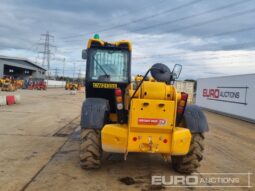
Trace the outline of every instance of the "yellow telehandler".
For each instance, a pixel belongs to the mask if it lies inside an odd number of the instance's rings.
[[[137,152],[161,154],[165,160],[171,160],[173,169],[181,173],[189,174],[195,171],[200,166],[199,162],[203,159],[204,141],[204,132],[208,131],[208,127],[206,117],[198,106],[192,105],[187,105],[188,94],[181,92],[177,92],[172,83],[178,78],[181,72],[182,66],[177,64],[174,67],[172,71],[165,65],[160,63],[155,64],[142,76],[137,76],[135,82],[131,82],[131,55],[132,47],[130,41],[122,41],[111,43],[106,42],[100,39],[98,35],[96,35],[88,41],[87,49],[82,51],[82,58],[87,60],[85,85],[86,89],[86,99],[83,104],[81,113],[80,152],[80,164],[82,168],[89,169],[99,168],[101,165],[103,152],[116,153],[123,153],[123,158],[126,160],[129,152]]]

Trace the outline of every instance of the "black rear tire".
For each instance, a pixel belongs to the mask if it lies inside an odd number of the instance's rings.
[[[197,168],[200,166],[200,162],[203,158],[204,142],[204,138],[203,134],[199,133],[195,133],[197,134],[192,134],[192,138],[189,151],[187,155],[181,156],[172,156],[172,166],[174,170],[180,173],[186,174],[190,174],[194,172],[196,172]]]
[[[100,168],[101,164],[102,153],[101,142],[101,134],[100,130],[92,129],[81,129],[80,138],[80,164],[82,168],[87,169],[95,169]]]

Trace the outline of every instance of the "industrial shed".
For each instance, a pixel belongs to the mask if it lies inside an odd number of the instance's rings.
[[[46,69],[43,68],[39,66],[33,62],[28,60],[29,59],[13,57],[5,56],[1,56],[0,54],[0,78],[2,78],[4,76],[13,76],[14,78],[21,79],[25,79],[30,77],[30,76],[34,78],[45,78]]]

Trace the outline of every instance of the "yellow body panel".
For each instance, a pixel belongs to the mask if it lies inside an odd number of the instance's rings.
[[[121,40],[121,41],[109,43],[112,44],[118,47],[119,46],[123,44],[126,44],[128,46],[128,50],[131,51],[132,51],[132,45],[130,41],[125,40]],[[89,39],[88,43],[87,48],[90,48],[92,43],[95,42],[99,43],[101,46],[105,46],[105,42],[103,40],[99,39],[92,38],[90,39]]]
[[[189,129],[186,128],[176,127],[173,134],[172,139],[172,148],[171,155],[184,155],[188,153],[192,136]]]
[[[129,51],[132,51],[132,46],[130,41],[124,40],[119,41],[112,44],[115,44],[116,46],[120,46],[122,44],[127,44],[128,46]]]
[[[129,132],[128,125],[113,124],[105,125],[101,133],[102,149],[107,152],[125,153],[132,152],[158,153],[172,155],[185,155],[189,150],[191,139],[191,134],[189,130],[185,128],[176,127],[172,133],[139,132]]]
[[[129,127],[128,150],[130,152],[147,152],[170,153],[171,151],[171,135],[173,127],[175,105],[175,101],[165,100],[142,99],[138,99],[134,98],[136,99],[132,99],[130,110],[129,119]],[[163,142],[165,139],[166,143]]]
[[[129,115],[128,124],[123,125],[119,124],[109,124],[104,126],[102,132],[102,147],[104,151],[109,152],[125,153],[132,152],[160,153],[166,156],[169,155],[185,155],[189,150],[191,139],[191,134],[188,128],[175,127],[177,105],[181,97],[180,95],[172,85],[167,85],[162,82],[144,81],[136,95],[130,102],[130,98],[134,92],[132,83],[129,85],[125,93],[125,109],[129,111]],[[113,113],[110,114],[110,119],[116,119]]]
[[[165,83],[161,82],[155,83],[156,82],[144,81],[141,87],[141,97],[145,99],[148,99],[163,100],[165,99],[166,91],[166,87]]]
[[[128,131],[128,127],[127,125],[113,124],[109,124],[104,126],[102,131],[101,132],[102,149],[107,152],[126,153],[127,149],[127,143]]]
[[[148,130],[145,134],[145,132],[129,132],[128,143],[128,152],[139,152],[158,153],[170,153],[171,151],[171,134],[169,133],[162,133],[148,132]],[[165,143],[164,140],[167,140]]]
[[[134,98],[131,102],[129,118],[129,127],[131,131],[140,131],[163,132],[167,132],[169,133],[171,129],[172,131],[174,119],[175,103],[174,101],[166,100],[160,100],[140,99]]]
[[[93,42],[97,42],[102,46],[104,46],[104,41],[100,39],[96,39],[93,38],[89,39],[87,47],[90,48],[92,43]]]

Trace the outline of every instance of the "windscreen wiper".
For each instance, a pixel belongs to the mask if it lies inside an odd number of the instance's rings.
[[[104,69],[100,63],[99,65],[99,63],[95,57],[93,56],[92,55],[93,60],[95,60],[100,69],[104,72],[105,76],[109,77],[110,75],[107,74],[107,73]]]

